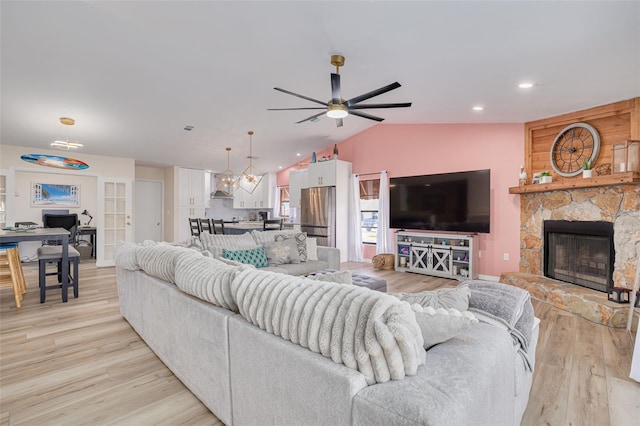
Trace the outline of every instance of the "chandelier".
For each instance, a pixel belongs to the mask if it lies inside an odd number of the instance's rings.
[[[218,181],[223,192],[228,195],[232,195],[236,188],[236,175],[230,168],[230,155],[231,147],[226,147],[227,155],[227,169],[218,177]]]
[[[252,160],[255,158],[252,154],[252,137],[254,133],[253,131],[247,131],[250,138],[250,153],[248,157],[249,161],[248,167],[243,171],[241,175],[236,182],[235,186],[242,189],[250,194],[252,194],[260,183],[263,177],[263,173],[253,166]]]
[[[52,144],[51,142],[51,146],[55,148],[65,150],[76,149],[83,146],[83,144],[76,142],[69,142],[69,128],[75,124],[75,120],[71,118],[65,117],[61,117],[59,120],[61,124],[67,126],[67,134],[66,141],[55,140]]]

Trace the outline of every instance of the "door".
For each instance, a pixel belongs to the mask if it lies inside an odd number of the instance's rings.
[[[97,230],[97,256],[96,265],[99,267],[114,265],[113,254],[116,245],[118,241],[132,241],[133,237],[131,216],[132,212],[132,183],[131,179],[121,178],[98,178],[98,202],[99,220],[96,224]]]
[[[159,181],[135,180],[134,217],[136,221],[134,232],[135,238],[135,242],[140,243],[146,240],[159,241],[163,241],[163,223],[162,219],[163,207],[163,182]]]

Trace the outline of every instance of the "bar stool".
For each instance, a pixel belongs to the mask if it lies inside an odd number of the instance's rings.
[[[62,246],[43,246],[37,249],[39,264],[39,275],[40,303],[44,303],[46,290],[55,289],[62,289],[62,301],[67,302],[68,296],[66,291],[62,287]],[[80,253],[70,245],[68,248],[69,268],[70,274],[68,278],[69,286],[73,287],[74,298],[78,298],[78,274]],[[56,275],[60,284],[48,286],[46,284],[46,277]],[[46,273],[46,266],[50,263],[57,263],[57,271]],[[71,263],[73,263],[73,273],[71,276]]]
[[[17,243],[8,243],[4,244],[0,244],[0,288],[13,288],[15,303],[17,308],[20,308],[22,299],[27,287],[23,272]]]

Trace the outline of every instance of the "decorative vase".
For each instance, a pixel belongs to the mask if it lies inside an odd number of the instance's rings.
[[[317,159],[316,152],[313,152],[312,155],[311,159],[311,163],[316,163]]]
[[[592,176],[592,172],[594,172],[590,169],[588,170],[583,170],[583,178],[591,178]]]
[[[334,144],[333,155],[333,159],[338,159],[338,151],[337,144]]]

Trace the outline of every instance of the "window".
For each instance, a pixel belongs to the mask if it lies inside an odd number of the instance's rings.
[[[376,242],[378,221],[379,199],[380,180],[376,179],[374,180],[370,180],[360,181],[360,204],[361,216],[362,238],[363,243],[375,244]]]
[[[282,186],[278,189],[280,189],[280,206],[279,211],[280,217],[288,217],[290,216],[289,205],[289,187],[287,186]]]

